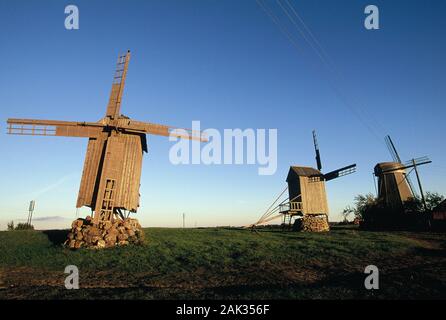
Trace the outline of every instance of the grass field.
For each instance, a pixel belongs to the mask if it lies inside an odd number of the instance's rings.
[[[67,231],[26,231],[0,232],[0,298],[5,299],[74,299],[228,299],[298,299],[407,298],[411,299],[446,298],[446,234],[434,233],[388,232],[372,232],[360,231],[353,227],[335,227],[330,233],[319,234],[267,231],[256,233],[245,230],[217,228],[194,229],[145,228],[146,243],[142,247],[120,247],[98,251],[85,249],[73,251],[62,248],[61,244]],[[380,268],[380,289],[372,291],[364,289],[364,268],[371,263]],[[75,265],[80,269],[80,290],[66,290],[64,286],[64,270],[66,265]]]

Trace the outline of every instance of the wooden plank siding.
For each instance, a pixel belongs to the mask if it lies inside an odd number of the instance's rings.
[[[119,139],[122,141],[123,153],[121,159],[121,166],[118,170],[118,190],[115,201],[115,208],[121,208],[135,212],[139,206],[139,193],[142,164],[143,151],[141,141],[141,137],[138,135],[127,135],[120,135]]]
[[[97,189],[97,183],[99,182],[98,175],[101,172],[98,172],[99,167],[102,157],[106,139],[106,137],[102,137],[98,139],[89,139],[84,164],[82,176],[80,185],[76,207],[79,208],[83,206],[87,206],[93,209],[95,206],[95,197]]]
[[[116,134],[109,137],[107,141],[106,150],[104,157],[104,165],[102,169],[98,191],[98,204],[100,205],[104,193],[106,180],[111,179],[116,181],[114,200],[114,208],[119,208],[135,212],[139,205],[139,192],[142,161],[142,157],[143,153],[140,135],[126,134]]]
[[[143,153],[142,144],[142,137],[139,135],[127,134],[118,134],[110,136],[105,145],[105,140],[97,139],[90,139],[88,145],[77,203],[77,207],[87,206],[91,208],[95,208],[96,204],[94,200],[97,193],[97,198],[100,203],[105,187],[105,179],[111,179],[116,180],[114,203],[114,207],[136,212],[139,205],[139,192]],[[101,162],[105,164],[100,168]],[[105,154],[104,147],[106,148]]]
[[[303,206],[303,214],[328,214],[328,206],[326,193],[325,186],[325,182],[323,179],[319,181],[311,181],[311,178],[303,176],[301,176],[299,180],[300,180],[300,186],[302,198]]]

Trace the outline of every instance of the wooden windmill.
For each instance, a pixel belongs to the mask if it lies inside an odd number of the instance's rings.
[[[400,209],[403,207],[403,203],[415,197],[415,191],[410,179],[409,174],[405,170],[412,168],[415,172],[423,204],[425,206],[425,202],[424,195],[417,167],[431,162],[428,157],[423,157],[410,160],[404,163],[401,160],[393,142],[390,136],[386,136],[385,140],[389,150],[393,158],[394,162],[385,162],[379,163],[375,166],[374,171],[375,176],[378,178],[378,199],[387,207],[395,209]]]
[[[356,163],[324,174],[321,171],[322,167],[319,149],[315,130],[313,133],[313,139],[316,156],[317,169],[312,167],[298,166],[291,166],[286,180],[288,187],[284,189],[276,199],[256,223],[249,225],[251,227],[268,222],[277,218],[281,217],[284,223],[291,225],[293,217],[307,217],[309,218],[322,216],[328,227],[328,205],[325,187],[325,182],[356,172]],[[280,202],[279,201],[285,193],[288,189],[288,198]]]
[[[317,170],[316,168],[300,166],[291,166],[286,180],[288,184],[289,201],[281,205],[280,211],[284,216],[284,222],[288,216],[290,223],[293,216],[299,216],[310,215],[314,216],[323,215],[328,216],[328,205],[325,187],[325,182],[356,172],[356,164],[352,164],[348,166],[335,170],[325,174],[321,172],[322,167],[319,148],[315,131],[313,131],[313,139],[316,156]]]
[[[23,119],[7,119],[8,134],[78,137],[84,137],[89,138],[82,176],[77,201],[77,208],[84,206],[90,207],[94,211],[93,220],[95,224],[113,219],[126,217],[126,212],[136,212],[139,205],[139,191],[143,151],[147,152],[146,134],[150,134],[206,141],[200,132],[195,132],[191,130],[179,129],[169,126],[131,120],[130,118],[120,114],[121,102],[130,56],[130,50],[127,53],[118,57],[117,65],[105,117],[97,122],[80,122],[45,120]]]

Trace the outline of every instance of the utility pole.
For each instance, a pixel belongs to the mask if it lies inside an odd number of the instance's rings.
[[[27,223],[29,225],[31,225],[32,221],[32,217],[35,206],[35,200],[31,200],[29,206],[29,213]]]
[[[413,158],[412,160],[412,164],[413,164],[417,179],[419,187],[422,200],[423,206],[424,206],[424,210],[427,211],[427,207],[423,191],[422,186],[419,175],[417,168],[416,162]]]
[[[183,230],[185,227],[185,213],[183,213]]]

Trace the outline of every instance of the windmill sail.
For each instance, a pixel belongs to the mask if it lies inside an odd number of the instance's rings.
[[[106,116],[113,118],[117,118],[120,114],[121,100],[125,84],[126,75],[127,73],[128,65],[130,58],[130,50],[124,55],[120,55],[118,58],[116,69],[113,80],[112,87],[108,104],[106,114]]]
[[[103,130],[103,125],[98,123],[65,121],[30,119],[13,119],[11,118],[7,120],[8,127],[7,128],[7,134],[20,135],[56,136],[77,137],[89,137],[94,138],[100,135]]]
[[[400,157],[392,140],[389,134],[385,136],[385,141],[387,145],[389,151],[394,161],[398,163],[402,164],[402,162]],[[405,174],[405,178],[413,195],[415,196],[415,188],[414,188],[409,176]]]
[[[324,175],[325,180],[327,181],[343,176],[353,173],[356,171],[356,164],[352,164],[352,165],[347,166],[330,172]]]
[[[400,164],[402,165],[396,168],[392,168],[384,170],[383,169],[383,173],[387,173],[392,172],[398,170],[404,170],[418,166],[431,163],[432,162],[428,157],[424,156],[424,157],[417,158],[406,162],[405,164]]]
[[[314,129],[313,131],[313,139],[314,145],[316,156],[316,161],[318,170],[321,170],[322,168],[321,162],[320,153],[319,149],[316,135],[316,131]]]

